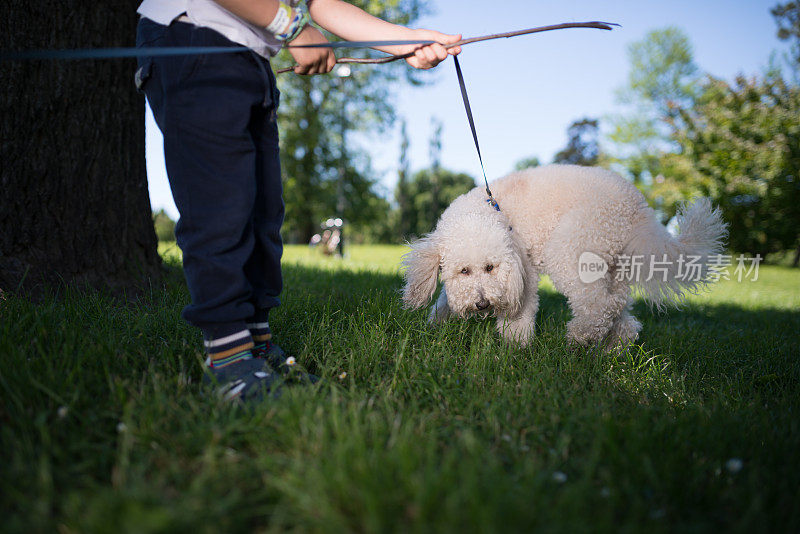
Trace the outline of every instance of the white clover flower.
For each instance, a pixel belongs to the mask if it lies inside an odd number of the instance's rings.
[[[291,356],[287,358],[285,362],[287,366],[294,366],[296,363],[296,359],[293,357]]]
[[[731,474],[735,474],[739,472],[743,467],[743,461],[738,458],[731,458],[726,462],[725,467]]]
[[[343,372],[339,374],[338,377],[340,380],[344,380],[347,376],[347,372]]]
[[[127,429],[127,427],[124,422],[119,422],[117,426],[116,427],[117,432],[120,433],[124,433]]]
[[[566,482],[568,478],[566,474],[560,471],[555,471],[552,476],[552,479],[556,482],[560,484],[562,484]]]
[[[67,406],[60,406],[57,411],[57,415],[59,419],[64,419],[68,414],[69,410]]]

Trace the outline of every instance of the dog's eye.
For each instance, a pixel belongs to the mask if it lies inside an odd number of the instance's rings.
[[[470,269],[466,267],[465,267],[460,270],[461,274],[468,275],[470,274]]]
[[[492,264],[488,264],[487,266],[486,264],[485,270],[487,273],[492,271],[494,267]]]

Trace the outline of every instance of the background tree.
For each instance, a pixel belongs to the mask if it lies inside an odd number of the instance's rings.
[[[158,211],[153,213],[153,221],[156,234],[158,241],[176,241],[175,232],[176,222],[172,220],[163,208]]]
[[[318,231],[320,222],[337,212],[338,187],[341,147],[346,145],[347,155],[344,185],[345,206],[343,218],[352,226],[364,228],[367,224],[387,219],[387,212],[380,213],[377,207],[383,205],[375,188],[376,182],[367,153],[357,143],[357,137],[346,133],[350,131],[374,135],[391,125],[395,117],[392,105],[393,88],[401,81],[419,83],[413,70],[402,61],[376,67],[368,65],[353,65],[348,77],[339,77],[334,74],[319,76],[300,76],[285,74],[278,77],[279,87],[282,93],[279,120],[281,135],[284,194],[287,209],[284,235],[287,240],[305,242]],[[352,3],[381,18],[400,24],[409,25],[422,13],[424,4],[419,0],[353,0]],[[291,57],[281,52],[276,61],[276,68],[289,64]],[[353,50],[347,53],[353,56],[375,54],[375,51]],[[342,129],[342,121],[346,121],[346,128]]]
[[[429,141],[429,152],[431,175],[430,173],[431,184],[432,206],[440,206],[439,176],[441,169],[441,162],[442,136],[443,124],[435,117],[431,117],[431,135]]]
[[[563,163],[588,166],[596,165],[599,160],[600,154],[599,143],[599,128],[597,119],[583,118],[572,123],[567,130],[568,136],[568,141],[567,146],[556,154],[553,161],[555,163]]]
[[[800,2],[794,1],[776,5],[771,11],[772,14],[778,27],[777,35],[779,39],[791,42],[791,58],[795,68],[800,68]]]
[[[33,288],[63,280],[119,289],[132,287],[159,276],[160,265],[148,196],[144,155],[144,97],[136,93],[133,83],[135,60],[98,60],[94,61],[40,61],[0,62],[0,139],[0,289]],[[136,3],[113,0],[101,3],[44,0],[33,4],[16,0],[0,2],[0,48],[8,50],[89,47],[134,47],[137,21]]]
[[[399,234],[403,238],[407,238],[410,234],[410,227],[411,207],[409,195],[410,166],[409,157],[409,150],[410,142],[407,130],[407,124],[405,120],[402,120],[400,132],[401,138],[398,175],[398,179],[395,192],[395,199],[397,203],[397,226]]]
[[[525,170],[526,169],[540,166],[540,162],[539,158],[535,156],[530,157],[521,159],[515,163],[514,168],[515,171]]]
[[[708,76],[691,103],[673,107],[679,114],[672,137],[681,149],[661,154],[659,163],[663,174],[655,178],[650,197],[666,216],[673,215],[679,203],[694,196],[708,196],[721,208],[730,228],[729,244],[734,250],[763,256],[795,247],[794,265],[800,264],[800,86],[786,81],[779,68],[771,68],[764,76],[750,78],[740,75],[731,83]],[[773,8],[780,37],[795,40],[794,53],[799,51],[798,3],[792,2]]]
[[[668,214],[673,214],[678,202],[695,195],[709,196],[722,210],[730,231],[729,246],[736,251],[765,255],[800,245],[800,88],[787,84],[778,72],[772,72],[762,79],[738,77],[733,85],[719,79],[709,78],[695,107],[682,113],[684,125],[676,136],[684,150],[664,158],[665,176],[657,179],[652,192],[654,197]]]
[[[450,171],[441,167],[441,155],[443,126],[439,120],[431,118],[431,135],[429,141],[429,155],[431,159],[429,168],[416,172],[406,186],[406,197],[408,201],[408,206],[405,214],[401,214],[408,229],[408,235],[403,235],[406,239],[420,236],[432,230],[441,214],[455,198],[475,187],[475,180],[467,174]],[[399,181],[395,190],[395,195],[399,197],[401,184]]]
[[[435,224],[442,213],[456,197],[469,191],[475,187],[475,182],[474,178],[464,173],[458,173],[441,168],[434,173],[433,169],[424,169],[415,173],[410,184],[409,190],[412,201],[412,210],[410,218],[411,231],[413,235],[420,236],[433,230]],[[433,192],[434,176],[438,186],[438,193],[435,198]]]
[[[611,144],[612,158],[640,188],[660,173],[660,154],[677,149],[671,135],[680,125],[681,116],[678,110],[690,108],[696,96],[699,73],[693,59],[692,47],[686,34],[675,26],[649,32],[642,40],[632,43],[629,48],[630,68],[627,85],[617,92],[617,100],[628,108],[627,113],[610,118],[612,130],[608,138]]]

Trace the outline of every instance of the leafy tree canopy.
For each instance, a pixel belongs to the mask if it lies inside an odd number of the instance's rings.
[[[535,156],[524,158],[516,162],[514,166],[514,170],[517,171],[524,170],[530,168],[537,167],[541,165],[539,158]]]
[[[787,84],[776,71],[760,79],[740,76],[732,83],[710,77],[703,85],[701,95],[693,108],[682,111],[683,126],[676,134],[676,138],[683,148],[681,152],[664,155],[661,162],[665,174],[656,179],[652,191],[653,199],[669,214],[674,214],[678,202],[696,195],[708,196],[721,208],[730,228],[729,244],[733,250],[763,254],[784,250],[798,244],[800,216],[800,88]]]
[[[597,119],[583,118],[583,119],[575,121],[570,125],[567,132],[569,140],[566,147],[557,153],[554,157],[553,163],[565,163],[578,165],[591,166],[596,165],[600,156],[600,151],[598,142],[599,138],[599,127]]]
[[[436,223],[442,213],[454,199],[476,187],[474,178],[464,173],[458,173],[445,169],[423,169],[414,174],[408,185],[408,197],[410,201],[410,207],[405,217],[412,236],[420,236],[433,230]]]
[[[793,1],[782,4],[779,4],[772,9],[771,12],[778,26],[778,30],[777,34],[778,38],[792,43],[792,59],[796,68],[800,67],[800,2]]]
[[[675,26],[649,32],[643,39],[630,45],[629,51],[630,68],[627,85],[618,91],[617,100],[628,108],[626,113],[610,118],[612,130],[608,137],[611,144],[611,160],[627,172],[636,184],[642,188],[653,177],[659,174],[660,153],[677,149],[671,135],[676,129],[681,127],[679,110],[691,107],[696,97],[699,78],[698,68],[694,62],[691,43],[683,31]]]

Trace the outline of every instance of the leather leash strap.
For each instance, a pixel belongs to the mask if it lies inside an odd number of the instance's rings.
[[[493,206],[497,209],[499,208],[490,190],[487,177],[485,170],[473,117],[465,83],[459,61],[457,56],[453,56],[456,72],[465,109],[472,135],[479,159],[484,178],[486,191]]]

